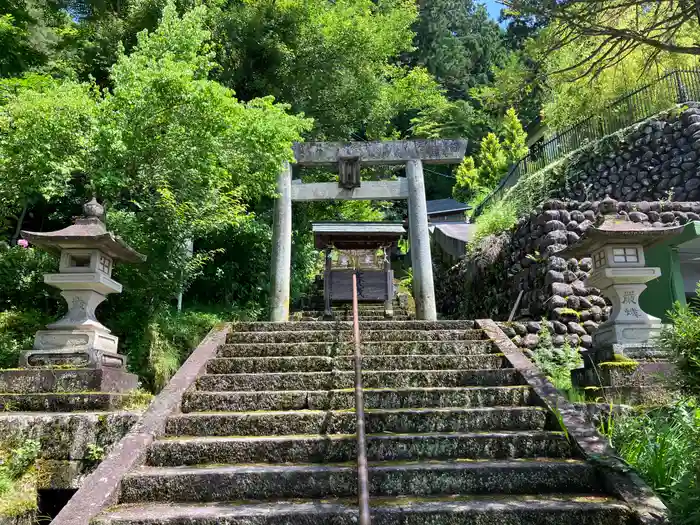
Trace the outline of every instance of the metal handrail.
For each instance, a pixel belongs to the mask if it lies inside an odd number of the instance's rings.
[[[367,461],[364,405],[362,371],[362,362],[358,307],[357,271],[352,275],[353,293],[353,332],[355,348],[354,358],[355,368],[355,393],[356,415],[357,447],[357,458],[359,513],[359,525],[370,525],[369,495],[368,482],[368,470]]]

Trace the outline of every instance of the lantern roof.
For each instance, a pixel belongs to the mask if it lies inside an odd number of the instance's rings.
[[[556,254],[563,257],[587,257],[605,245],[616,244],[633,244],[643,247],[649,247],[683,232],[684,226],[675,221],[672,223],[662,224],[645,221],[636,222],[631,220],[627,214],[606,213],[599,216],[595,224],[587,229],[579,241]],[[608,209],[602,208],[605,213]]]
[[[119,237],[108,231],[104,222],[105,210],[94,198],[83,206],[83,215],[75,220],[74,224],[63,229],[50,232],[41,232],[21,231],[21,236],[34,245],[53,253],[59,253],[65,249],[98,249],[114,259],[134,263],[143,261],[146,257],[133,249]]]

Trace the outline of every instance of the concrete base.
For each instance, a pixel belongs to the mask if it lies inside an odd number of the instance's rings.
[[[22,355],[20,359],[20,366],[24,368],[59,366],[71,366],[85,368],[99,368],[103,367],[124,368],[126,364],[126,356],[117,353],[118,338],[106,331],[87,329],[75,330],[42,330],[36,334],[33,348]]]
[[[618,322],[613,324],[608,322],[601,325],[593,337],[594,348],[604,346],[617,345],[632,346],[644,344],[649,341],[655,340],[660,335],[663,325],[657,320],[657,322],[647,323],[626,323]]]
[[[106,368],[102,369],[45,369],[10,370],[0,371],[0,392],[5,393],[30,394],[43,393],[78,392],[102,392],[121,393],[136,389],[138,385],[138,377],[123,370]]]
[[[636,344],[610,344],[598,345],[586,353],[588,358],[584,358],[584,363],[586,367],[590,367],[589,359],[594,364],[613,361],[616,355],[635,360],[647,360],[651,359],[656,360],[663,359],[667,359],[667,354],[659,350],[655,345],[647,343],[640,343]]]

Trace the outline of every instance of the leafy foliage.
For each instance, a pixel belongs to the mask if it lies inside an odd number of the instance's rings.
[[[420,15],[416,25],[415,50],[412,57],[417,63],[425,66],[441,83],[447,89],[451,99],[464,98],[471,87],[489,82],[493,66],[501,63],[505,55],[503,32],[495,21],[490,19],[484,6],[471,0],[426,0],[420,3]]]
[[[457,169],[456,176],[456,183],[453,189],[453,195],[456,199],[471,200],[473,205],[473,199],[493,189],[507,172],[508,168],[527,154],[526,135],[514,109],[510,108],[504,117],[501,127],[502,142],[495,133],[489,132],[482,140],[475,160],[471,157],[466,157]]]
[[[697,291],[698,296],[690,305],[682,306],[677,302],[669,313],[671,323],[665,327],[660,336],[659,345],[674,359],[683,387],[683,391],[690,392],[696,395],[700,394],[700,311],[698,302],[700,298],[700,285]]]
[[[574,67],[580,67],[585,71],[584,75],[597,74],[609,68],[613,68],[636,52],[647,53],[650,62],[661,53],[696,56],[700,55],[700,48],[697,44],[698,22],[697,6],[692,3],[663,0],[655,2],[653,6],[643,0],[610,0],[603,2],[592,0],[583,0],[572,2],[551,2],[543,0],[505,0],[505,5],[512,11],[524,16],[548,20],[552,39],[546,50],[551,52],[588,39],[593,39],[595,43],[577,57]]]
[[[560,348],[556,348],[553,344],[551,335],[546,326],[542,326],[539,335],[540,340],[538,345],[533,351],[533,361],[558,389],[566,391],[572,389],[571,374],[571,370],[579,367],[582,363],[582,359],[577,348],[572,348],[568,341]]]
[[[0,369],[17,367],[20,354],[32,348],[34,336],[37,330],[43,329],[52,319],[43,312],[35,309],[11,309],[0,312]]]
[[[637,470],[643,479],[660,495],[671,511],[674,523],[681,525],[697,524],[700,516],[700,410],[695,399],[678,400],[671,405],[636,414],[624,414],[616,417],[607,432],[612,444],[618,451],[621,457]]]
[[[0,215],[18,216],[31,203],[41,198],[49,201],[65,194],[69,185],[77,175],[84,173],[95,129],[95,95],[90,86],[67,81],[59,82],[46,77],[30,77],[21,81],[8,80],[0,82],[0,94],[6,101],[0,108],[0,211]]]
[[[13,485],[20,478],[32,467],[40,452],[40,445],[37,441],[31,440],[27,440],[17,447],[11,450],[6,454],[0,454],[0,496],[3,496],[13,489]]]

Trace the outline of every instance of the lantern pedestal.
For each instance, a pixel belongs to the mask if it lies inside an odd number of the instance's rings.
[[[644,312],[639,305],[639,297],[646,288],[646,282],[658,278],[661,274],[660,268],[651,267],[620,267],[614,268],[608,267],[594,270],[586,281],[590,286],[600,289],[602,294],[611,301],[612,307],[611,315],[607,321],[599,326],[598,331],[593,335],[594,347],[605,347],[613,345],[632,346],[645,345],[659,335],[662,328],[661,320]],[[642,247],[634,247],[641,252]]]

